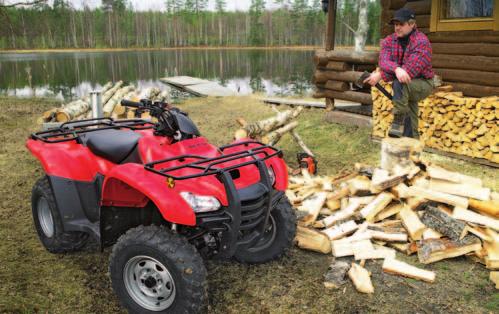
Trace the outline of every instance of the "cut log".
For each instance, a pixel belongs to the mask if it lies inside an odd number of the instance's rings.
[[[379,194],[373,201],[363,208],[360,212],[362,216],[363,217],[369,222],[373,221],[375,216],[384,209],[385,209],[387,205],[391,202],[393,198],[393,194],[386,192],[382,192],[384,193]]]
[[[495,230],[499,230],[499,220],[486,216],[478,214],[472,211],[466,209],[458,206],[454,208],[452,216],[453,218],[465,221],[470,223],[474,223],[485,226],[491,228]]]
[[[467,208],[468,206],[468,200],[465,198],[440,192],[434,191],[416,186],[411,186],[408,190],[408,195],[410,196],[423,198],[434,201],[460,207]]]
[[[388,242],[407,242],[408,238],[407,234],[403,233],[388,233],[380,231],[374,230],[369,230],[369,234],[370,233],[372,238],[378,240]]]
[[[423,208],[428,202],[429,201],[425,199],[420,197],[409,197],[406,202],[408,207],[412,210],[417,211]]]
[[[499,95],[499,87],[490,86],[486,86],[474,84],[463,83],[453,82],[449,82],[454,88],[455,90],[459,90],[463,92],[465,96],[476,97],[481,97]]]
[[[396,167],[399,169],[406,169],[408,174],[415,166],[413,163],[419,161],[421,153],[423,149],[423,143],[416,139],[403,137],[405,138],[386,138],[382,139],[381,158],[381,168],[392,172]]]
[[[364,196],[362,197],[351,197],[349,198],[349,202],[355,202],[359,204],[360,205],[366,205],[373,201],[374,200],[376,196]]]
[[[270,118],[253,123],[247,125],[243,127],[248,133],[248,136],[252,138],[259,136],[272,131],[279,127],[284,125],[290,121],[298,116],[303,110],[303,106],[299,106],[294,110],[289,110],[283,111],[274,116]]]
[[[486,266],[489,269],[499,269],[499,235],[495,232],[489,229],[485,230],[490,239],[491,237],[491,241],[484,241],[483,245],[487,255],[485,258]]]
[[[472,208],[477,210],[482,213],[491,215],[495,217],[499,218],[499,201],[497,200],[485,201],[481,201],[470,199],[469,202],[469,206]]]
[[[486,201],[490,199],[490,194],[491,192],[489,188],[485,188],[478,186],[470,184],[460,183],[454,183],[442,180],[433,179],[429,181],[427,188],[431,190],[442,192],[454,195],[466,197]]]
[[[56,115],[56,120],[59,122],[65,122],[73,120],[74,118],[83,114],[89,111],[90,109],[90,104],[87,102],[83,100],[79,100],[75,102],[73,102],[63,107],[58,109]]]
[[[328,194],[327,199],[329,201],[335,200],[339,200],[349,195],[350,191],[348,186],[343,186],[338,190],[334,192]]]
[[[452,258],[480,250],[482,247],[480,241],[474,236],[469,235],[462,240],[457,242],[456,242],[446,238],[438,239],[430,239],[421,241],[418,250],[418,258],[421,263],[427,264],[439,261],[445,259]]]
[[[379,193],[387,189],[395,186],[403,182],[408,175],[394,175],[390,176],[388,170],[380,169],[376,168],[374,171],[371,183],[371,192],[375,194]]]
[[[301,147],[304,152],[311,156],[314,156],[313,152],[312,152],[304,142],[300,136],[297,132],[297,131],[293,129],[290,133],[292,133],[291,134],[295,140],[296,143]]]
[[[374,288],[371,281],[369,274],[369,273],[366,269],[361,266],[354,263],[352,263],[352,266],[348,272],[348,276],[352,281],[357,290],[358,291],[362,293],[374,293]]]
[[[338,211],[332,215],[327,217],[322,220],[322,226],[326,227],[326,228],[330,227],[339,221],[348,219],[354,215],[356,210],[360,207],[359,203],[354,201],[350,201],[346,208],[342,209],[343,210]]]
[[[117,91],[122,87],[123,83],[124,82],[120,80],[111,88],[107,90],[106,91],[106,92],[102,94],[102,104],[105,104],[115,93]]]
[[[439,239],[443,237],[443,235],[442,234],[438,232],[433,229],[429,228],[427,228],[423,233],[422,238],[423,240],[434,239]]]
[[[335,211],[339,209],[340,209],[340,201],[338,200],[327,200],[326,204],[327,208],[331,211]]]
[[[384,220],[399,213],[404,207],[404,205],[399,203],[395,203],[397,204],[392,204],[390,205],[375,216],[374,222],[376,222]]]
[[[339,240],[331,241],[332,252],[333,256],[337,257],[341,257],[350,256],[354,254],[353,251],[352,242],[348,241],[344,241],[344,239]]]
[[[381,259],[390,258],[395,258],[396,255],[394,250],[380,246],[376,247],[372,245],[371,241],[367,240],[362,240],[364,241],[359,241],[352,243],[352,252],[353,250],[355,260]]]
[[[489,277],[490,280],[495,284],[495,288],[498,289],[499,289],[499,271],[491,271]]]
[[[297,225],[297,232],[295,240],[300,248],[314,251],[326,254],[331,252],[331,242],[328,237],[324,234],[316,230],[310,228],[304,227]]]
[[[345,277],[350,267],[348,263],[340,261],[334,261],[329,267],[327,272],[324,276],[324,286],[329,289],[337,289],[347,281]]]
[[[412,9],[417,17],[418,25],[419,26],[420,26],[419,21],[420,15],[429,15],[431,12],[431,0],[422,0],[420,1],[410,1],[403,7]]]
[[[394,198],[401,200],[399,199],[406,198],[408,195],[408,186],[403,183],[401,183],[391,188],[391,193],[396,197]]]
[[[496,32],[492,31],[480,30],[475,31],[470,31],[434,32],[429,34],[428,37],[432,43],[489,43],[499,43],[499,39]]]
[[[352,220],[349,221],[341,224],[324,230],[323,233],[328,236],[329,240],[336,240],[341,238],[355,231],[358,227],[358,225]]]
[[[274,145],[280,140],[282,136],[288,132],[289,132],[294,129],[298,126],[298,121],[294,121],[287,124],[267,134],[262,137],[262,142],[265,144]]]
[[[432,283],[435,279],[435,273],[431,271],[424,270],[395,259],[385,259],[382,267],[385,272],[424,281]]]
[[[440,167],[431,165],[426,168],[428,176],[432,178],[437,179],[443,180],[451,182],[458,183],[470,184],[481,187],[482,185],[482,180],[478,178],[473,177],[461,174],[461,173],[449,171]]]
[[[479,238],[484,241],[493,241],[493,240],[486,232],[486,231],[481,228],[477,227],[472,227],[468,225],[466,225],[461,235],[460,240],[464,238],[468,233],[471,233]]]
[[[304,226],[311,225],[317,218],[321,209],[322,209],[326,200],[327,192],[319,192],[314,195],[303,202],[302,206],[300,206],[299,210],[306,211],[308,212],[308,215],[303,218],[302,221]]]
[[[364,195],[369,195],[371,194],[370,189],[371,191],[371,182],[367,177],[361,176],[359,176],[355,178],[348,181],[348,187],[351,195],[363,196]]]
[[[420,240],[424,231],[425,231],[426,227],[420,220],[417,214],[412,210],[406,206],[398,213],[401,219],[403,224],[410,236],[414,240]]]
[[[463,222],[453,218],[446,213],[433,206],[427,206],[422,218],[422,222],[428,227],[431,228],[455,241],[459,241],[467,224],[463,223]]]
[[[116,91],[112,97],[105,103],[103,101],[103,113],[105,117],[110,117],[115,107],[124,97],[126,95],[135,89],[135,87],[133,86],[126,86]]]

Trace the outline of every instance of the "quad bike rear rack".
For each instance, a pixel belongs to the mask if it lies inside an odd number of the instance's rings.
[[[153,124],[147,120],[139,119],[113,120],[115,119],[107,117],[105,118],[94,118],[81,120],[69,121],[61,124],[58,128],[37,132],[32,134],[31,137],[34,140],[39,140],[48,143],[60,143],[74,140],[78,141],[80,133],[81,134],[110,129],[121,129],[121,128],[133,130],[153,129]]]
[[[264,161],[276,156],[283,158],[282,151],[257,141],[246,141],[220,147],[220,151],[240,146],[245,148],[251,144],[257,144],[261,146],[211,158],[195,155],[184,155],[152,162],[145,165],[145,169],[162,176],[176,180],[183,180],[205,176],[214,175],[224,185],[227,196],[228,206],[211,213],[197,213],[197,225],[209,231],[222,232],[217,258],[231,258],[238,248],[245,247],[250,247],[256,243],[265,232],[269,220],[270,212],[284,195],[282,191],[274,190],[266,165]],[[233,180],[237,177],[233,170],[252,164],[257,166],[261,181],[243,190],[237,190]],[[190,159],[194,161],[177,166],[158,169],[154,167],[164,163],[175,161],[183,162]],[[246,157],[252,157],[252,160],[224,167],[216,167],[217,165]],[[193,174],[181,176],[172,175],[171,172],[182,169],[192,169],[200,171]]]

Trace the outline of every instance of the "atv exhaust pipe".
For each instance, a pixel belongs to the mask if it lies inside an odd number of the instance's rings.
[[[102,118],[103,116],[102,99],[100,90],[90,91],[91,102],[92,112],[92,118]]]

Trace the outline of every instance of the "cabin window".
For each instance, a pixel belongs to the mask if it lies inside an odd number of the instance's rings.
[[[443,31],[454,31],[477,30],[499,30],[499,0],[432,0],[431,23],[430,32]]]

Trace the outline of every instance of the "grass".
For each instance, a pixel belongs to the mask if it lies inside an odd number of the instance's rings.
[[[288,256],[280,260],[258,266],[242,265],[231,261],[225,262],[208,261],[209,281],[209,313],[321,313],[325,312],[436,313],[486,313],[499,311],[499,295],[488,278],[489,271],[465,258],[444,261],[422,267],[437,272],[436,283],[430,284],[382,273],[379,261],[367,262],[376,291],[374,295],[358,294],[349,282],[337,291],[325,290],[321,282],[331,260],[330,256],[300,250],[294,247]],[[37,129],[36,122],[37,116],[57,103],[44,99],[0,98],[0,194],[0,303],[0,313],[123,313],[111,289],[107,272],[109,248],[102,253],[88,249],[76,254],[54,255],[46,252],[38,240],[31,218],[30,199],[32,185],[43,173],[38,163],[25,149],[24,142],[30,133]],[[307,109],[300,117],[298,131],[309,146],[318,156],[320,174],[332,174],[351,169],[354,162],[378,163],[379,145],[368,140],[369,129],[334,125],[323,122],[323,111]],[[237,127],[234,119],[241,116],[250,122],[273,115],[272,111],[252,97],[219,99],[193,99],[180,106],[196,121],[202,133],[216,144],[228,143]],[[481,177],[487,186],[498,189],[497,170],[433,155],[425,157],[467,174]],[[292,167],[296,165],[296,153],[300,150],[288,137],[284,137],[281,146],[285,152],[285,158]],[[417,258],[398,255],[401,259],[417,265]]]

